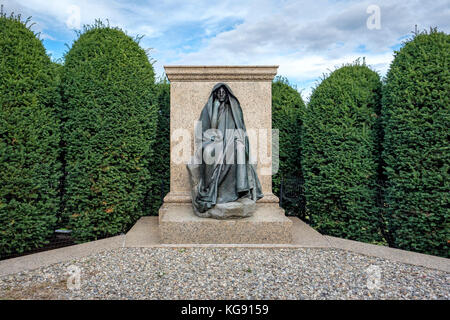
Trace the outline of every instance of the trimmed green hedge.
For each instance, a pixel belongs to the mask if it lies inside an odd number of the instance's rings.
[[[58,117],[54,105],[58,100],[56,71],[41,42],[27,26],[28,21],[22,22],[19,17],[7,17],[2,13],[0,19],[0,103],[1,107],[0,130],[0,256],[21,252],[42,246],[53,233],[56,224],[59,207],[59,195],[58,191],[60,175],[59,148],[60,134]]]
[[[144,212],[145,198],[152,186],[151,180],[153,174],[149,169],[157,123],[157,111],[155,105],[154,71],[145,51],[139,46],[138,41],[126,35],[122,30],[106,26],[97,21],[95,25],[86,27],[65,57],[62,82],[63,102],[65,106],[63,135],[65,144],[66,175],[65,180],[65,215],[75,238],[79,242],[117,234],[128,230]]]
[[[386,164],[385,169],[387,184],[385,190],[385,216],[392,241],[392,245],[399,248],[447,257],[450,257],[450,173],[450,35],[432,29],[431,32],[418,34],[396,53],[387,76],[383,96],[383,106],[382,110],[385,132],[383,157]]]
[[[150,165],[150,169],[152,173],[152,187],[148,194],[146,202],[147,204],[146,211],[150,215],[157,215],[162,204],[162,198],[168,193],[170,185],[170,83],[164,78],[156,82],[156,91],[155,104],[158,108],[158,121],[155,146],[158,150],[151,159]]]
[[[304,123],[303,150],[303,164],[307,210],[312,219],[312,225],[322,233],[329,235],[367,242],[378,242],[382,240],[376,202],[377,198],[377,173],[379,158],[378,135],[380,105],[381,107],[381,84],[379,75],[366,66],[356,63],[336,69],[313,90],[307,109]]]
[[[302,122],[305,111],[305,105],[299,92],[291,86],[286,78],[280,77],[276,77],[272,85],[272,129],[279,129],[279,169],[278,173],[272,176],[273,193],[280,196],[280,184],[282,179],[294,179],[301,182],[303,177],[302,173],[300,160],[302,155],[301,132]],[[282,204],[287,213],[303,216],[305,201],[302,195],[296,205],[287,203]]]

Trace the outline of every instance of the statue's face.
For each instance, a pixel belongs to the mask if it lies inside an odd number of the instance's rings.
[[[218,98],[220,102],[224,102],[226,100],[227,94],[226,90],[222,87],[220,87],[217,92],[217,98]]]

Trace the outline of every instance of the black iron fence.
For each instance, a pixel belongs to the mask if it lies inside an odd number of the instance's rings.
[[[280,188],[278,196],[280,201],[279,204],[285,211],[286,215],[291,216],[295,216],[301,219],[307,223],[310,223],[310,218],[307,214],[306,209],[306,203],[304,191],[304,179],[296,177],[292,178],[287,178],[283,177],[280,184]]]

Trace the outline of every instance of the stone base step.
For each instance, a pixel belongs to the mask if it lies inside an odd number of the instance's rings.
[[[160,208],[159,215],[159,224],[160,240],[162,244],[276,244],[288,244],[292,243],[292,221],[284,215],[284,210],[277,205],[279,204],[257,203],[257,208],[252,217],[238,219],[224,220],[220,220],[208,218],[200,218],[194,214],[191,204],[181,203],[166,203]]]

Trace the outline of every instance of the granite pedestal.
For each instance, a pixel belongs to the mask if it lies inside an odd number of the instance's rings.
[[[194,214],[191,204],[165,204],[160,208],[159,215],[159,225],[161,243],[172,244],[273,244],[292,243],[292,221],[284,215],[284,211],[275,204],[257,204],[256,210],[251,217],[236,219],[221,220],[208,218],[200,218]]]
[[[170,191],[164,199],[164,203],[159,212],[159,230],[162,244],[246,244],[288,244],[292,242],[292,221],[285,216],[278,204],[278,199],[272,192],[272,110],[272,81],[277,72],[277,66],[165,66],[166,75],[170,81],[170,128],[171,138]],[[213,88],[216,83],[226,83],[231,89],[240,103],[247,132],[253,131],[255,135],[250,144],[250,152],[257,160],[256,167],[264,197],[256,202],[256,210],[251,217],[232,219],[215,219],[198,217],[193,213],[190,185],[186,163],[194,153],[194,126]],[[192,151],[186,156],[179,150],[181,145],[187,146],[184,150]]]

